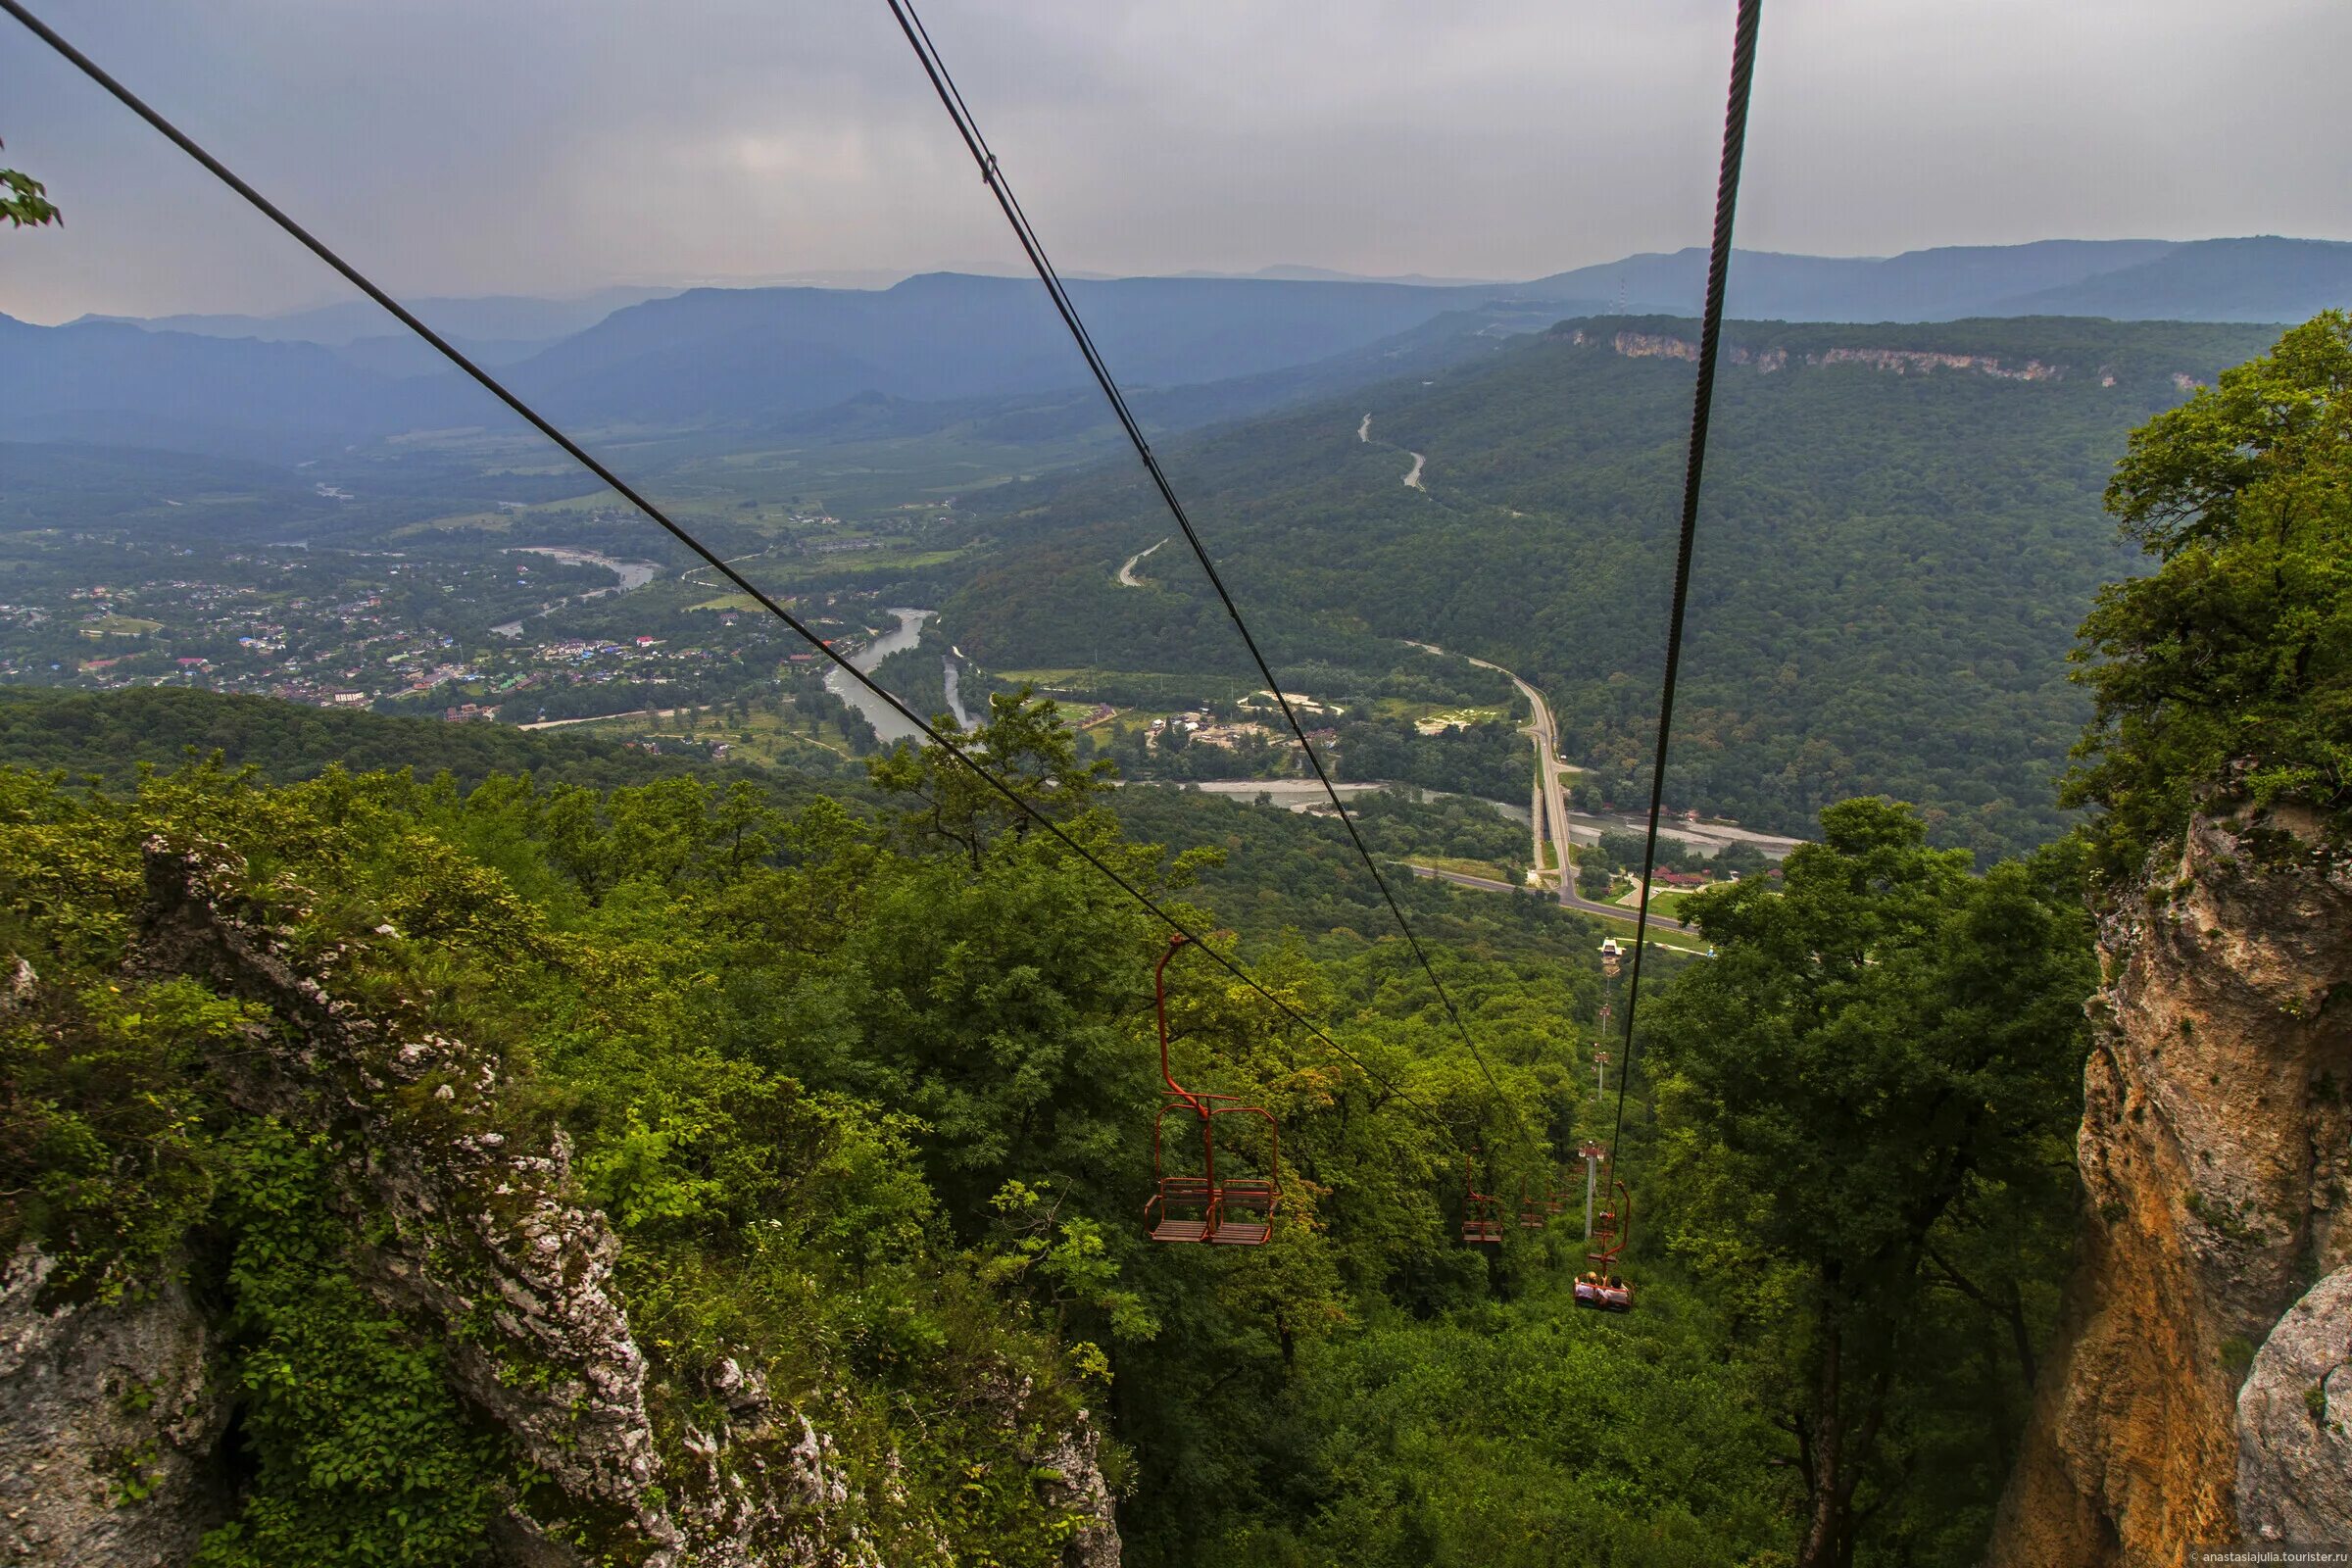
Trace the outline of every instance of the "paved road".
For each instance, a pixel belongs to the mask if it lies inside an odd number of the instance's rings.
[[[1489,891],[1508,893],[1516,890],[1506,881],[1408,862],[1403,862],[1408,870],[1420,877],[1446,881],[1458,885]]]
[[[1486,891],[1509,892],[1516,891],[1505,881],[1407,862],[1403,862],[1413,874]],[[1637,912],[1624,906],[1592,902],[1574,894],[1572,889],[1562,904],[1577,910],[1631,922]],[[1689,927],[1654,910],[1650,918],[1650,928],[1693,934]]]
[[[1586,899],[1577,892],[1568,853],[1569,829],[1555,720],[1541,692],[1509,669],[1473,656],[1459,655],[1474,665],[1506,675],[1529,703],[1532,716],[1529,732],[1536,751],[1538,769],[1534,816],[1534,864],[1542,865],[1544,839],[1549,833],[1560,873],[1557,899],[1564,906],[1620,918],[1633,918],[1634,910]],[[1650,917],[1651,925],[1686,932],[1690,928],[1654,910]],[[1415,866],[1416,872],[1473,885],[1485,882]],[[1434,644],[1411,644],[1440,656],[1446,652]],[[1644,818],[1631,817],[1629,825],[1645,826]]]
[[[634,718],[668,718],[683,712],[701,712],[713,710],[723,705],[709,704],[688,708],[643,709],[618,712],[534,721],[514,725],[518,730],[535,731]]]
[[[1144,587],[1145,583],[1134,575],[1136,567],[1145,560],[1168,542],[1164,539],[1129,558],[1119,569],[1114,580],[1120,585],[1130,587]]]
[[[1569,850],[1568,816],[1559,763],[1556,722],[1541,692],[1510,670],[1487,661],[1469,658],[1471,664],[1505,674],[1528,701],[1532,716],[1529,730],[1536,754],[1538,774],[1536,796],[1543,809],[1537,812],[1536,864],[1543,864],[1543,846],[1547,835],[1552,843],[1560,875],[1559,902],[1567,906],[1605,911],[1609,908],[1583,899],[1576,891]]]

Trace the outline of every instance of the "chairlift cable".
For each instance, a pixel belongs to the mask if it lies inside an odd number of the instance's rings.
[[[1650,906],[1669,744],[1690,584],[1698,504],[1718,360],[1733,233],[1762,0],[1739,1],[1691,420],[1683,489],[1678,549],[1656,730],[1639,909],[1627,1004],[1619,1088],[1608,1150],[1613,1168],[1635,1055],[1635,1023]]]
[[[1410,949],[1496,1100],[1507,1110],[1523,1142],[1536,1145],[1515,1104],[1504,1094],[1361,835],[1220,573],[1048,255],[910,0],[888,0],[891,10],[1067,329],[1162,500],[1222,604]]]
[[[1201,949],[1215,963],[1397,1099],[1415,1107],[1451,1140],[1460,1140],[1435,1109],[1378,1071],[1227,956],[1202,941],[1154,899],[1090,850],[867,674],[611,468],[266,197],[16,0],[0,0],[0,8],[381,308],[576,462],[912,725],[1082,860],[1174,932]]]

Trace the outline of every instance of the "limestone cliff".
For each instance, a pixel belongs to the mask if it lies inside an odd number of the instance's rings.
[[[892,1478],[860,1484],[837,1455],[820,1393],[770,1389],[752,1347],[708,1374],[664,1366],[659,1344],[636,1331],[613,1268],[623,1244],[604,1214],[582,1202],[563,1133],[533,1142],[500,1114],[506,1065],[497,1052],[430,1030],[397,1005],[359,1004],[336,994],[347,947],[309,956],[244,906],[234,856],[154,842],[146,858],[148,905],[131,970],[191,976],[267,1009],[243,1049],[210,1064],[237,1111],[328,1135],[339,1152],[340,1201],[362,1232],[361,1281],[376,1303],[448,1346],[448,1379],[466,1410],[499,1433],[538,1480],[492,1524],[494,1560],[538,1568],[599,1560],[648,1566],[948,1562],[945,1542],[909,1544]],[[28,1246],[0,1269],[0,1445],[11,1456],[0,1484],[0,1548],[12,1562],[65,1565],[185,1563],[199,1537],[228,1511],[230,1397],[213,1372],[218,1349],[205,1308],[171,1273],[112,1300],[45,1298],[48,1261]],[[1073,1568],[1115,1568],[1120,1550],[1091,1425],[1042,1415],[1026,1382],[1008,1368],[969,1392],[1068,1522],[1062,1560]],[[20,961],[10,999],[36,996],[42,979]]]
[[[2161,863],[2101,921],[2102,973],[2078,1148],[2087,1210],[2058,1343],[2046,1360],[2027,1443],[2003,1504],[1990,1560],[1999,1568],[2069,1568],[2183,1563],[2194,1546],[2240,1539],[2352,1541],[2352,1457],[2328,1396],[2352,1402],[2352,1227],[2341,1223],[2352,1146],[2352,991],[2337,995],[2352,974],[2352,857],[2328,842],[2320,821],[2285,810],[2259,814],[2219,802],[2192,820],[2177,858]]]
[[[145,1298],[116,1302],[75,1299],[42,1303],[54,1260],[25,1246],[0,1267],[0,1562],[110,1564],[129,1568],[166,1568],[188,1561],[201,1535],[224,1513],[212,1458],[220,1442],[229,1406],[210,1386],[213,1333],[183,1285],[171,1280]]]

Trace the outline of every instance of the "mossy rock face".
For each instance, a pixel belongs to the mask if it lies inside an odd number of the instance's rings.
[[[82,1507],[14,1520],[7,1543],[31,1561],[172,1560],[218,1568],[347,1561],[646,1564],[1056,1562],[1081,1539],[1117,1556],[1093,1439],[1043,1340],[939,1252],[918,1223],[897,1227],[890,1273],[833,1256],[833,1233],[787,1217],[835,1202],[801,1187],[871,1181],[915,1215],[928,1200],[868,1110],[682,1047],[675,1001],[633,979],[631,955],[550,933],[543,915],[476,858],[370,808],[364,784],[329,779],[289,792],[209,788],[182,802],[77,804],[54,793],[0,828],[0,937],[15,983],[0,1000],[15,1087],[51,1095],[29,1126],[46,1207],[9,1207],[4,1310],[23,1352],[0,1375],[31,1377],[58,1396],[17,1403],[14,1451],[70,1459]],[[826,1320],[848,1266],[938,1321],[878,1379]],[[611,1091],[550,1068],[586,1017],[635,1078],[617,1117],[580,1110],[583,1095]],[[668,1130],[658,1075],[698,1086],[755,1122]],[[953,1433],[908,1418],[909,1391],[954,1389],[961,1403]],[[692,1136],[692,1159],[735,1161],[764,1182],[687,1181],[672,1147]],[[150,1109],[131,1146],[110,1151],[100,1134],[126,1107]],[[70,919],[41,889],[79,889]],[[976,1490],[957,1464],[999,1479]]]
[[[230,1404],[211,1377],[220,1352],[218,1336],[188,1289],[168,1273],[152,1290],[116,1299],[42,1300],[58,1260],[26,1245],[0,1265],[0,1555],[13,1562],[185,1562],[224,1512],[216,1461]]]
[[[2285,1313],[2265,1342],[2238,1396],[2237,1499],[2241,1526],[2248,1541],[2282,1542],[2340,1540],[2352,1533],[2352,1492],[2345,1483],[2352,1470],[2352,1433],[2348,1433],[2342,1407],[2352,1404],[2352,1267],[2326,1276]]]
[[[224,1067],[228,1097],[238,1109],[308,1133],[328,1190],[318,1200],[349,1225],[349,1277],[365,1296],[446,1342],[446,1378],[462,1399],[501,1434],[517,1460],[593,1513],[621,1516],[601,1547],[642,1557],[672,1544],[677,1528],[648,1494],[657,1472],[644,1396],[646,1365],[610,1285],[618,1243],[601,1214],[572,1205],[568,1151],[560,1138],[543,1151],[501,1129],[501,1062],[458,1040],[398,1022],[339,1000],[321,979],[361,965],[365,954],[348,943],[330,943],[306,961],[300,932],[285,936],[270,917],[307,906],[296,889],[252,887],[240,859],[220,846],[183,847],[158,837],[146,845],[146,963],[199,976],[220,991],[266,1007],[274,1024],[256,1049]]]

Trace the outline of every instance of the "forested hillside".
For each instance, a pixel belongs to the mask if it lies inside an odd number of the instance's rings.
[[[2000,854],[2049,839],[2061,826],[2050,789],[2087,708],[2065,678],[2072,632],[2096,585],[2133,566],[2099,500],[2131,427],[2269,341],[2265,329],[2036,318],[1902,326],[1731,324],[1702,511],[1670,804],[1731,814],[1755,827],[1801,833],[1825,804],[1881,791],[1921,804],[1936,842]],[[1492,361],[1174,448],[1168,461],[1223,568],[1282,659],[1379,660],[1375,640],[1419,639],[1497,661],[1537,683],[1557,709],[1570,760],[1592,765],[1592,797],[1633,800],[1656,694],[1695,327],[1668,318],[1572,322]],[[999,491],[987,526],[1001,551],[947,606],[946,626],[969,653],[999,667],[1075,666],[1233,671],[1246,667],[1228,623],[1184,558],[1166,551],[1140,591],[1111,581],[1120,561],[1167,532],[1154,500],[1124,470]]]
[[[1158,1085],[1149,980],[1165,933],[1108,884],[928,756],[877,760],[872,782],[780,810],[747,778],[672,776],[600,789],[569,782],[641,758],[493,732],[328,714],[355,756],[416,746],[412,769],[267,786],[207,764],[104,791],[0,770],[0,935],[24,965],[0,1018],[0,1246],[34,1245],[52,1311],[178,1311],[221,1375],[159,1394],[107,1419],[112,1507],[178,1521],[205,1565],[470,1562],[477,1542],[550,1533],[620,1552],[662,1532],[781,1551],[874,1543],[887,1562],[1102,1563],[1110,1494],[1127,1564],[1546,1565],[1566,1540],[1605,1538],[1620,1564],[1774,1563],[1813,1500],[1781,1462],[1809,1341],[1779,1292],[1844,1254],[1835,1227],[1800,1246],[1705,1197],[1753,1135],[1690,1098],[1748,1055],[1714,1044],[1706,992],[1668,1018],[1660,1047],[1691,1086],[1625,1129],[1643,1188],[1636,1317],[1576,1312],[1566,1291],[1583,1249],[1574,1214],[1483,1250],[1459,1243],[1465,1164],[1507,1200],[1565,1189],[1560,1152],[1606,1128],[1587,1059],[1604,994],[1591,923],[1542,900],[1399,887],[1482,1051],[1467,1053],[1333,824],[1158,789],[1106,793],[1046,711],[1001,704],[981,743],[1045,810],[1200,928],[1236,927],[1247,961],[1346,1048],[1345,1056],[1191,958],[1171,970],[1178,1073],[1273,1109],[1282,1130],[1282,1225],[1267,1250],[1152,1247],[1141,1224]],[[1845,1129],[1942,1155],[1941,1200],[1872,1208],[1914,1248],[1929,1237],[1984,1301],[1912,1267],[1841,1320],[1899,1359],[1921,1335],[1967,1353],[1889,1380],[1873,1348],[1850,1371],[1878,1383],[1838,1505],[1868,1509],[1886,1561],[1959,1562],[1983,1533],[2024,1389],[2012,1340],[2044,1332],[2064,1156],[2035,1131],[1965,1139],[1897,1108]],[[1880,955],[1916,942],[1921,962],[1867,968],[1875,1008],[1918,1015],[1883,1081],[1949,1080],[1973,1102],[2023,1094],[2063,1119],[2076,1013],[2029,1006],[2077,961],[2060,877],[1975,880],[1896,811],[1874,805],[1790,861],[1788,912]],[[508,1266],[440,1217],[485,1148],[550,1190],[643,1372],[643,1399],[568,1424],[483,1391],[481,1346],[518,1392],[570,1387],[577,1348],[438,1318],[440,1298],[386,1287],[385,1259],[455,1290]],[[255,703],[157,695],[19,701],[8,733],[15,760],[62,762],[144,713],[286,780],[319,773],[319,736]],[[801,1433],[820,1455],[808,1500],[711,1512],[696,1465],[772,1467]],[[612,1481],[577,1455],[643,1443],[650,1476]],[[1376,844],[1447,807],[1369,808]],[[1992,1035],[1956,1024],[1964,996],[2011,1018]],[[1769,984],[1772,964],[1749,962],[1721,985]],[[466,788],[431,769],[499,764]],[[1838,892],[1866,864],[1879,893]]]
[[[461,787],[471,788],[492,774],[528,772],[573,784],[609,787],[687,774],[760,782],[762,790],[804,796],[822,786],[823,773],[771,772],[646,754],[607,740],[558,732],[534,735],[489,724],[459,724],[309,707],[266,699],[172,688],[148,688],[102,694],[0,687],[0,763],[95,778],[117,788],[134,781],[142,767],[170,769],[220,751],[231,766],[251,765],[272,783],[312,777],[333,764],[350,770],[410,769],[426,778],[446,770]]]

